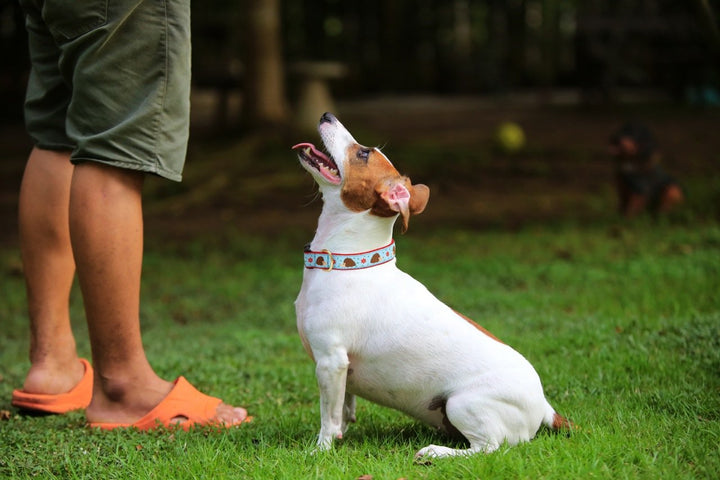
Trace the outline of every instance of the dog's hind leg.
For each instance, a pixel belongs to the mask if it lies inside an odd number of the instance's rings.
[[[418,451],[415,456],[416,459],[427,458],[435,458],[472,455],[478,453],[490,453],[498,449],[506,436],[506,427],[502,418],[502,408],[499,412],[494,401],[478,401],[478,395],[467,391],[465,394],[457,395],[447,399],[444,410],[448,421],[470,442],[470,447],[466,449],[458,449],[435,445],[430,445]]]
[[[331,448],[333,440],[342,438],[343,432],[346,397],[345,391],[349,360],[346,352],[337,350],[324,356],[316,355],[317,360],[316,375],[320,392],[321,426],[317,446],[321,450],[326,450]]]

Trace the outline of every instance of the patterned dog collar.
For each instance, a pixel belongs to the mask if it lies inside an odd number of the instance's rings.
[[[320,252],[315,252],[307,250],[304,253],[304,262],[305,268],[312,269],[322,269],[327,271],[338,270],[353,270],[369,268],[389,262],[395,258],[395,246],[394,241],[382,248],[365,252],[353,254],[346,254],[334,253],[327,250]]]

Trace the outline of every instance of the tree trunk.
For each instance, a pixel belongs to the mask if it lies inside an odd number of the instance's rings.
[[[245,0],[246,14],[244,25],[244,37],[245,65],[243,107],[243,125],[249,128],[263,128],[285,124],[288,119],[288,106],[285,94],[284,68],[281,43],[280,8],[280,0]]]

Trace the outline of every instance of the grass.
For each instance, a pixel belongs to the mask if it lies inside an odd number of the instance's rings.
[[[399,266],[426,284],[438,297],[474,319],[521,352],[537,367],[552,405],[582,427],[570,436],[541,431],[532,442],[485,455],[414,464],[413,453],[429,443],[454,444],[430,429],[398,413],[361,400],[358,404],[358,421],[331,453],[310,455],[319,426],[318,399],[312,366],[295,332],[293,302],[301,281],[300,248],[307,239],[301,233],[278,238],[254,238],[235,233],[179,245],[148,242],[144,271],[142,314],[144,340],[151,363],[167,379],[183,374],[200,389],[247,407],[256,418],[252,424],[227,432],[208,431],[139,433],[125,430],[101,434],[85,428],[82,413],[48,417],[24,416],[10,406],[11,390],[20,385],[27,367],[28,340],[23,287],[15,249],[0,250],[2,333],[0,337],[0,407],[8,417],[0,422],[0,478],[353,478],[370,474],[376,479],[495,478],[715,478],[720,465],[720,229],[714,222],[578,226],[570,224],[555,228],[527,227],[519,231],[423,231],[420,216],[407,235],[397,238]],[[78,289],[73,290],[72,308],[80,353],[90,355]]]

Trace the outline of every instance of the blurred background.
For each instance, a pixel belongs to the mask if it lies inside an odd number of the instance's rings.
[[[612,160],[606,151],[611,133],[627,120],[642,122],[655,134],[664,168],[677,178],[687,193],[686,203],[674,217],[677,221],[718,220],[720,197],[720,129],[720,6],[717,0],[370,0],[203,0],[192,4],[193,55],[192,133],[184,183],[149,181],[146,207],[150,232],[180,236],[241,224],[249,231],[266,232],[313,228],[319,202],[308,208],[314,194],[313,183],[297,164],[290,148],[297,141],[318,141],[313,129],[322,111],[334,111],[362,144],[381,145],[400,171],[431,186],[431,203],[423,221],[430,226],[515,227],[538,221],[612,219],[616,214]],[[16,198],[24,161],[31,144],[22,127],[22,101],[29,67],[22,16],[16,1],[0,0],[0,103],[0,136],[4,149],[0,204],[4,240],[14,242]]]

